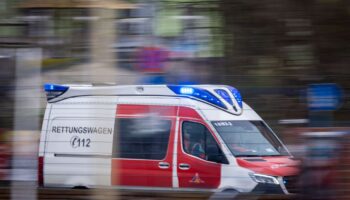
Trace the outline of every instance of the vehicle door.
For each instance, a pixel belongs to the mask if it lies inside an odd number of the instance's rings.
[[[173,106],[137,105],[119,105],[118,104],[113,147],[112,170],[112,185],[133,186],[158,187],[172,187],[172,158],[174,134],[176,118],[175,116],[177,107]]]
[[[180,188],[219,188],[221,177],[221,165],[228,163],[211,131],[202,120],[196,120],[192,119],[180,118],[179,127],[180,134],[178,136],[179,146],[178,144],[177,171],[178,179]]]

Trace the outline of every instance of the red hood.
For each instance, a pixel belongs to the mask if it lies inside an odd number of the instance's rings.
[[[300,161],[297,161],[287,156],[282,156],[280,157],[243,157],[237,158],[237,162],[239,166],[249,169],[255,172],[256,173],[274,176],[288,176],[297,175],[299,172]]]

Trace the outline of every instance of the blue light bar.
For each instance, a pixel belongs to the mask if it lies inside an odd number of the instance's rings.
[[[228,93],[229,92],[224,91],[226,90],[220,89],[216,89],[215,92],[219,95],[226,101],[231,105],[233,105],[233,102],[231,98]]]
[[[65,91],[69,89],[69,88],[70,87],[66,86],[51,84],[44,84],[44,89],[46,92],[55,91]]]
[[[203,89],[198,88],[189,86],[180,86],[174,85],[176,86],[166,86],[171,90],[175,93],[175,94],[187,96],[199,99],[214,105],[220,107],[224,109],[228,109],[227,108],[218,98],[208,91]]]
[[[44,87],[45,93],[46,91],[47,100],[50,100],[61,95],[65,93],[69,88],[68,86],[57,85],[53,84],[45,84]]]
[[[232,87],[229,86],[228,88],[231,92],[232,94],[235,98],[238,104],[242,109],[243,106],[243,102],[242,97],[240,93],[236,88]]]
[[[189,95],[193,94],[194,91],[193,88],[189,87],[184,87],[180,88],[180,93],[183,94],[189,94]]]

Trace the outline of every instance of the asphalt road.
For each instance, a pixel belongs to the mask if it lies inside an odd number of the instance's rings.
[[[131,200],[135,199],[144,200],[159,200],[163,199],[174,200],[199,200],[205,199],[212,200],[217,199],[238,200],[263,200],[267,199],[276,200],[287,200],[295,199],[295,196],[287,195],[260,195],[242,194],[238,195],[230,194],[228,195],[207,193],[179,192],[164,192],[154,191],[150,192],[146,191],[132,191],[109,189],[70,189],[48,188],[38,188],[36,192],[37,199],[98,199],[96,200],[103,199],[120,199]],[[10,187],[0,187],[0,199],[11,199]],[[26,188],[18,188],[20,189],[16,195],[17,199],[26,199],[25,194],[29,192]]]

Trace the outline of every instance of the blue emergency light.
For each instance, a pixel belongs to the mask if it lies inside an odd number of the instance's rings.
[[[231,92],[232,94],[235,98],[238,104],[242,109],[243,106],[243,102],[242,97],[240,93],[236,88],[229,86],[228,88]]]
[[[231,98],[228,93],[229,92],[224,91],[226,90],[220,89],[216,89],[215,92],[219,95],[226,101],[231,105],[233,105],[233,102]]]
[[[46,93],[47,97],[48,100],[52,99],[61,95],[66,92],[69,88],[68,86],[59,85],[51,84],[44,84],[44,89]]]
[[[199,99],[205,101],[214,105],[220,107],[224,109],[228,109],[227,108],[218,98],[208,91],[207,90],[189,86],[185,86],[170,85],[166,86],[175,93],[175,94],[182,95]]]
[[[187,87],[181,87],[180,89],[180,93],[183,94],[189,94],[189,95],[193,94],[194,91],[193,88]]]

